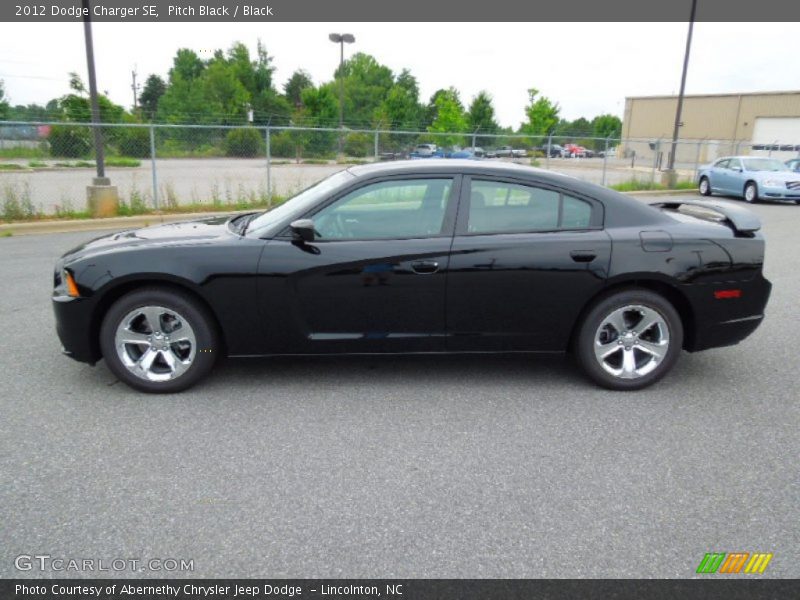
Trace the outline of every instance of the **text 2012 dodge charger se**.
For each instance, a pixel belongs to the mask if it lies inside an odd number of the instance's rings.
[[[56,265],[53,297],[58,333],[67,355],[92,364],[102,358],[121,380],[146,393],[183,391],[210,371],[218,355],[239,356],[341,353],[548,352],[572,350],[586,373],[600,385],[619,390],[639,389],[654,382],[670,370],[682,349],[693,351],[738,343],[756,329],[762,320],[772,284],[763,277],[764,242],[757,217],[744,208],[721,204],[682,202],[647,205],[607,189],[564,176],[517,165],[455,160],[398,162],[360,166],[341,171],[268,212],[204,219],[122,232],[93,240],[65,254]]]

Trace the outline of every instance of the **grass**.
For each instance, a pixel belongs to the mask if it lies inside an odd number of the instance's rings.
[[[49,150],[41,148],[17,147],[13,147],[11,148],[4,148],[0,149],[0,158],[13,159],[30,159],[45,158],[49,157]]]
[[[612,185],[609,188],[622,192],[647,191],[676,189],[674,190],[691,190],[696,188],[695,184],[691,181],[679,181],[674,188],[669,188],[659,183],[640,180],[630,180]]]
[[[174,215],[208,212],[224,212],[269,209],[281,204],[288,198],[283,196],[268,197],[264,192],[246,191],[242,188],[238,190],[235,195],[228,190],[224,199],[218,194],[211,202],[194,201],[188,204],[178,204],[177,196],[171,186],[166,186],[160,195],[161,207],[157,210],[149,205],[150,198],[135,187],[130,191],[127,197],[120,197],[118,216],[161,215],[165,214]],[[0,222],[6,223],[17,222],[29,222],[51,220],[69,220],[94,218],[87,210],[75,210],[70,200],[63,200],[61,205],[56,205],[53,214],[46,214],[37,210],[30,201],[30,191],[24,184],[21,189],[8,185],[0,191]],[[11,232],[7,231],[2,234],[8,236]]]
[[[15,163],[0,163],[0,170],[21,170],[26,168],[22,165]]]
[[[124,157],[110,157],[105,160],[107,166],[111,167],[132,168],[141,167],[141,161],[136,159]]]
[[[47,163],[40,161],[32,160],[28,162],[28,167],[31,168],[44,168],[49,167]]]

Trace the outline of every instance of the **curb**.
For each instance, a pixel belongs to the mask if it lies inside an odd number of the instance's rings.
[[[193,213],[167,214],[155,214],[127,217],[114,217],[110,218],[40,221],[0,224],[0,237],[87,231],[112,230],[122,230],[146,227],[153,225],[218,216],[229,214],[251,212],[252,210],[239,210]],[[636,196],[655,196],[697,194],[696,190],[647,190],[649,191],[621,192],[627,195]]]

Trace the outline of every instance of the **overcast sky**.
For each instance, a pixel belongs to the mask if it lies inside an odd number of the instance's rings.
[[[295,69],[306,68],[316,83],[330,79],[339,60],[337,47],[326,39],[330,31],[352,32],[357,44],[346,47],[346,55],[359,50],[370,54],[397,73],[406,66],[417,77],[424,102],[437,88],[453,86],[460,90],[465,104],[482,88],[492,93],[500,123],[517,127],[522,120],[529,86],[560,103],[563,117],[571,119],[608,112],[622,116],[625,96],[671,94],[678,92],[687,23],[489,23],[485,24],[383,23],[265,23],[259,24],[95,23],[94,34],[99,89],[107,91],[113,101],[126,106],[132,105],[131,70],[135,67],[142,82],[150,72],[166,76],[177,48],[188,47],[208,58],[216,47],[227,49],[234,41],[242,41],[254,52],[259,37],[274,58],[275,80],[280,88]],[[797,23],[697,23],[686,93],[715,93],[769,90],[800,90],[800,72],[796,56]],[[0,23],[0,77],[13,104],[43,103],[68,91],[68,72],[77,71],[86,79],[82,23]]]

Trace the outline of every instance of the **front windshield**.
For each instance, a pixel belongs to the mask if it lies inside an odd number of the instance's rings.
[[[779,160],[767,158],[747,158],[743,160],[744,166],[747,171],[785,171],[789,170],[787,166]]]
[[[284,220],[294,214],[302,213],[313,206],[330,192],[354,177],[348,170],[342,170],[312,185],[283,203],[261,214],[249,224],[247,235],[259,236],[259,230],[264,230]]]

